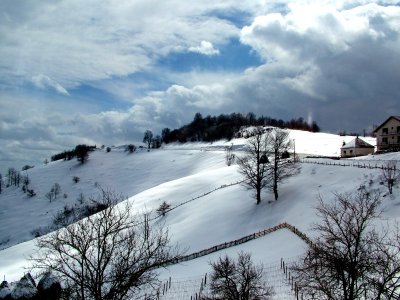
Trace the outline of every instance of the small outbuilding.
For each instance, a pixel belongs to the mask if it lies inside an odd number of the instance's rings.
[[[356,138],[349,142],[344,144],[341,148],[341,156],[342,158],[351,157],[362,156],[370,154],[373,154],[374,152],[375,147],[358,137],[356,137]]]

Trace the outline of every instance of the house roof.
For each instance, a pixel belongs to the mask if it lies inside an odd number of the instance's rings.
[[[366,142],[360,138],[358,137],[357,137],[351,141],[342,146],[341,149],[358,148],[373,148],[375,147]]]
[[[374,130],[374,134],[376,132],[383,126],[392,118],[393,118],[399,121],[400,123],[400,116],[390,116],[389,118],[385,120],[385,121]]]

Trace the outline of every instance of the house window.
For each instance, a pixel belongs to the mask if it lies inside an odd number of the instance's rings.
[[[388,128],[383,128],[382,131],[383,134],[388,134]]]
[[[397,126],[397,133],[400,133],[400,126]]]
[[[344,150],[344,155],[346,155],[346,150]],[[399,138],[400,138],[400,137],[399,136]]]
[[[353,152],[353,150],[350,150],[350,154],[354,153]]]
[[[382,144],[388,144],[388,139],[389,138],[386,137],[382,138]]]
[[[400,136],[397,136],[397,143],[400,144]]]

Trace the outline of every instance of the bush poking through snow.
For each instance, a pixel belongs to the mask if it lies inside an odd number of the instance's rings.
[[[128,144],[130,145],[127,145],[125,151],[129,152],[130,154],[135,152],[136,150],[136,146],[132,144]]]
[[[168,211],[169,211],[171,206],[165,201],[163,201],[163,202],[156,211],[159,217],[160,216],[165,216]]]

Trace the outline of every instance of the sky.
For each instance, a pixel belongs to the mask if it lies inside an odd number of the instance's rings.
[[[394,0],[337,0],[305,1],[265,0],[188,1],[168,0],[164,1],[144,0],[41,0],[1,0],[0,5],[0,174],[8,167],[42,163],[45,158],[81,143],[112,145],[141,142],[145,130],[149,129],[158,135],[164,127],[174,129],[190,122],[198,111],[204,116],[239,112],[245,114],[249,112],[284,120],[301,117],[316,122],[324,132],[356,132],[369,131],[391,115],[399,115],[400,75],[400,1]]]

